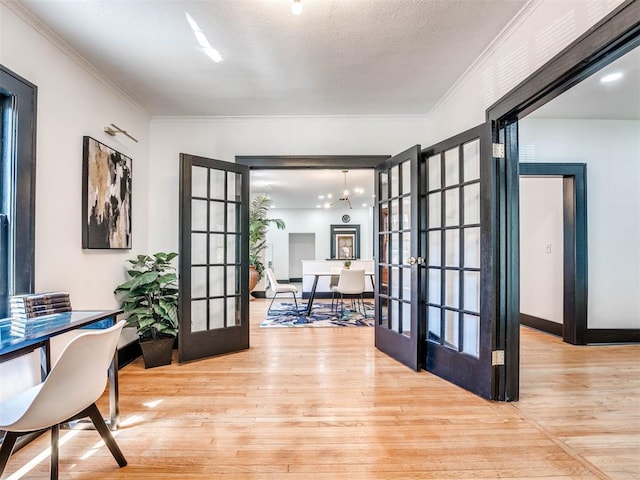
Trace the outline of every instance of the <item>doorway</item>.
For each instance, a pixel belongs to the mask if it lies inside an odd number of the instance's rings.
[[[587,290],[588,286],[587,265],[588,260],[587,237],[587,209],[586,164],[520,163],[520,183],[527,180],[543,184],[538,198],[529,198],[538,204],[529,206],[528,215],[520,218],[521,237],[520,242],[520,305],[527,308],[520,310],[520,323],[561,336],[565,342],[573,344],[585,344],[587,337]],[[549,315],[528,314],[525,310],[540,308],[540,303],[548,305],[553,295],[561,297],[558,308],[544,309]],[[520,191],[520,212],[523,213],[523,200],[528,192],[526,188]],[[555,278],[561,272],[558,285],[550,286],[555,269]],[[535,224],[532,231],[525,232],[527,219]],[[553,211],[557,208],[560,219],[553,225]],[[562,264],[557,265],[547,259],[556,257]],[[539,289],[546,287],[552,289],[544,292]],[[555,224],[561,228],[556,232]]]

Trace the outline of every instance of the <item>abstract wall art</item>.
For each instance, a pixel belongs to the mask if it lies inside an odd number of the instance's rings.
[[[89,249],[132,249],[131,227],[132,181],[132,159],[88,136],[83,136],[83,153],[82,248]]]

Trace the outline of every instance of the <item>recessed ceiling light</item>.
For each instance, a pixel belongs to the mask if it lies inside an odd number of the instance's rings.
[[[293,0],[291,5],[292,13],[295,15],[300,15],[302,12],[302,5],[301,0]]]
[[[613,82],[614,81],[618,80],[623,77],[623,73],[619,72],[614,72],[616,73],[612,73],[605,76],[600,79],[600,82],[605,83]]]
[[[364,204],[363,202],[362,207],[367,207],[368,206],[365,202]]]
[[[318,195],[318,199],[323,199],[326,197],[323,195]]]
[[[322,205],[316,205],[316,208],[322,208]]]

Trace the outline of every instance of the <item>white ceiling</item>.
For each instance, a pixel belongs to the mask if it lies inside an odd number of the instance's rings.
[[[127,0],[18,0],[38,19],[154,116],[426,114],[529,0],[302,0],[303,12],[299,17],[291,14],[291,0]],[[186,17],[186,12],[192,17],[209,42],[224,57],[221,63],[213,62],[198,44]]]

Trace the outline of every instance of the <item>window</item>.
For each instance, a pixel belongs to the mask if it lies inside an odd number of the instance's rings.
[[[0,254],[0,318],[6,316],[7,300],[8,295],[33,292],[34,284],[35,216],[35,156],[37,87],[0,65]]]

